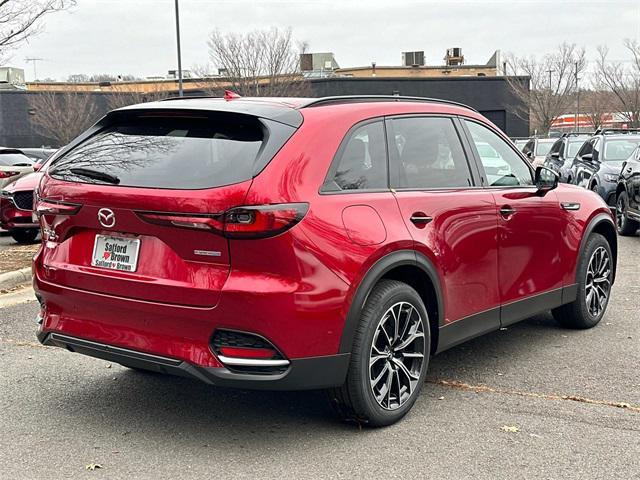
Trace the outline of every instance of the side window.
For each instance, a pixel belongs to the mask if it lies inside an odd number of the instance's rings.
[[[405,118],[393,118],[389,120],[391,138],[389,142],[391,169],[393,173],[392,186],[398,188],[431,189],[445,188],[468,187],[473,184],[468,162],[453,122],[450,118],[438,117],[407,117]]]
[[[535,140],[532,139],[526,143],[522,150],[522,152],[526,155],[530,153],[533,153],[535,146]]]
[[[520,157],[509,145],[509,144],[490,129],[476,122],[465,120],[485,172],[487,180],[489,186],[506,186],[533,185],[532,173],[525,160]]]
[[[600,145],[600,139],[598,138],[596,138],[593,144],[592,155],[593,153],[593,158],[594,160],[598,160],[599,159]]]
[[[387,188],[387,162],[385,133],[382,121],[376,121],[361,126],[353,131],[342,149],[332,181],[325,189],[332,191]]]
[[[563,145],[563,141],[561,140],[557,140],[552,146],[549,152],[549,154],[558,153],[560,153],[561,149]]]
[[[593,152],[593,140],[591,140],[584,143],[578,152],[577,156],[581,157],[584,155],[589,154]]]

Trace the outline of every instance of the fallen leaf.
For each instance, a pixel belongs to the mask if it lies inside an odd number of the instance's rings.
[[[102,466],[102,465],[94,463],[90,463],[85,466],[86,470],[94,471],[93,470],[104,468]]]
[[[446,397],[442,396],[438,398],[440,400],[444,400],[445,398]]]
[[[106,367],[108,369],[112,368],[112,365],[111,364],[107,364]]]
[[[518,427],[516,426],[510,426],[506,425],[501,427],[501,430],[507,432],[512,433],[516,433],[520,431]]]

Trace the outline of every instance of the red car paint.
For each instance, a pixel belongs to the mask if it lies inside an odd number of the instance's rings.
[[[299,109],[305,121],[254,179],[223,187],[198,190],[172,190],[83,184],[56,179],[46,173],[39,189],[40,198],[80,206],[76,215],[42,214],[42,227],[54,235],[45,239],[34,260],[35,288],[43,303],[41,333],[57,333],[183,361],[198,366],[225,369],[210,345],[214,331],[224,329],[254,333],[267,339],[287,360],[338,355],[346,319],[358,288],[372,266],[391,253],[404,250],[417,251],[433,264],[441,287],[441,325],[448,325],[496,307],[574,284],[576,263],[585,228],[596,215],[612,216],[604,203],[590,192],[562,184],[542,197],[533,187],[452,189],[448,190],[355,192],[328,195],[319,191],[339,147],[347,132],[360,121],[392,115],[441,115],[473,119],[490,126],[483,116],[466,108],[434,102],[351,102]],[[171,228],[143,221],[136,211],[204,214],[224,211],[242,205],[290,204],[301,202],[308,204],[308,211],[300,223],[276,237],[250,240],[230,239],[204,231]],[[95,234],[114,234],[142,239],[137,272],[119,272],[90,266]],[[106,229],[97,222],[98,210],[108,206],[118,219],[114,228]],[[183,100],[179,108],[217,108],[215,101]],[[408,220],[415,212],[429,214],[435,220],[425,225],[415,225]],[[518,208],[513,218],[503,218],[498,210],[506,204]],[[560,208],[560,202],[581,202],[581,209],[571,212]],[[194,255],[194,250],[217,250],[221,256],[207,258]]]
[[[0,196],[0,227],[6,230],[10,230],[16,228],[39,228],[38,223],[32,220],[32,209],[19,209],[15,202],[11,199]],[[27,192],[32,195],[40,181],[42,174],[36,172],[22,177],[16,181],[4,188],[3,191],[13,194],[20,192]]]

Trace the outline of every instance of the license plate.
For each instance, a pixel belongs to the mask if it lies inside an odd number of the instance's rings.
[[[128,238],[100,235],[96,235],[92,257],[91,265],[98,267],[129,272],[135,272],[137,267],[139,249],[141,240]]]

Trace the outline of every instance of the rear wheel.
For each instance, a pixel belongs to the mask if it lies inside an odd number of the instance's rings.
[[[588,239],[578,265],[578,287],[577,298],[573,302],[552,310],[553,317],[563,326],[569,328],[582,329],[591,328],[598,324],[605,312],[609,301],[613,276],[613,258],[610,246],[607,241],[602,235],[594,233]]]
[[[39,231],[38,229],[15,229],[10,231],[10,234],[17,243],[22,244],[26,244],[33,243],[38,235]]]
[[[626,216],[628,205],[628,194],[623,190],[617,197],[616,208],[616,220],[617,230],[620,235],[627,236],[634,235],[640,226],[640,222],[630,219]]]
[[[342,418],[377,427],[389,425],[398,421],[411,409],[417,398],[424,382],[430,353],[430,333],[427,311],[418,293],[405,283],[393,280],[383,280],[372,290],[363,309],[355,335],[347,379],[343,386],[329,391],[331,401]]]

